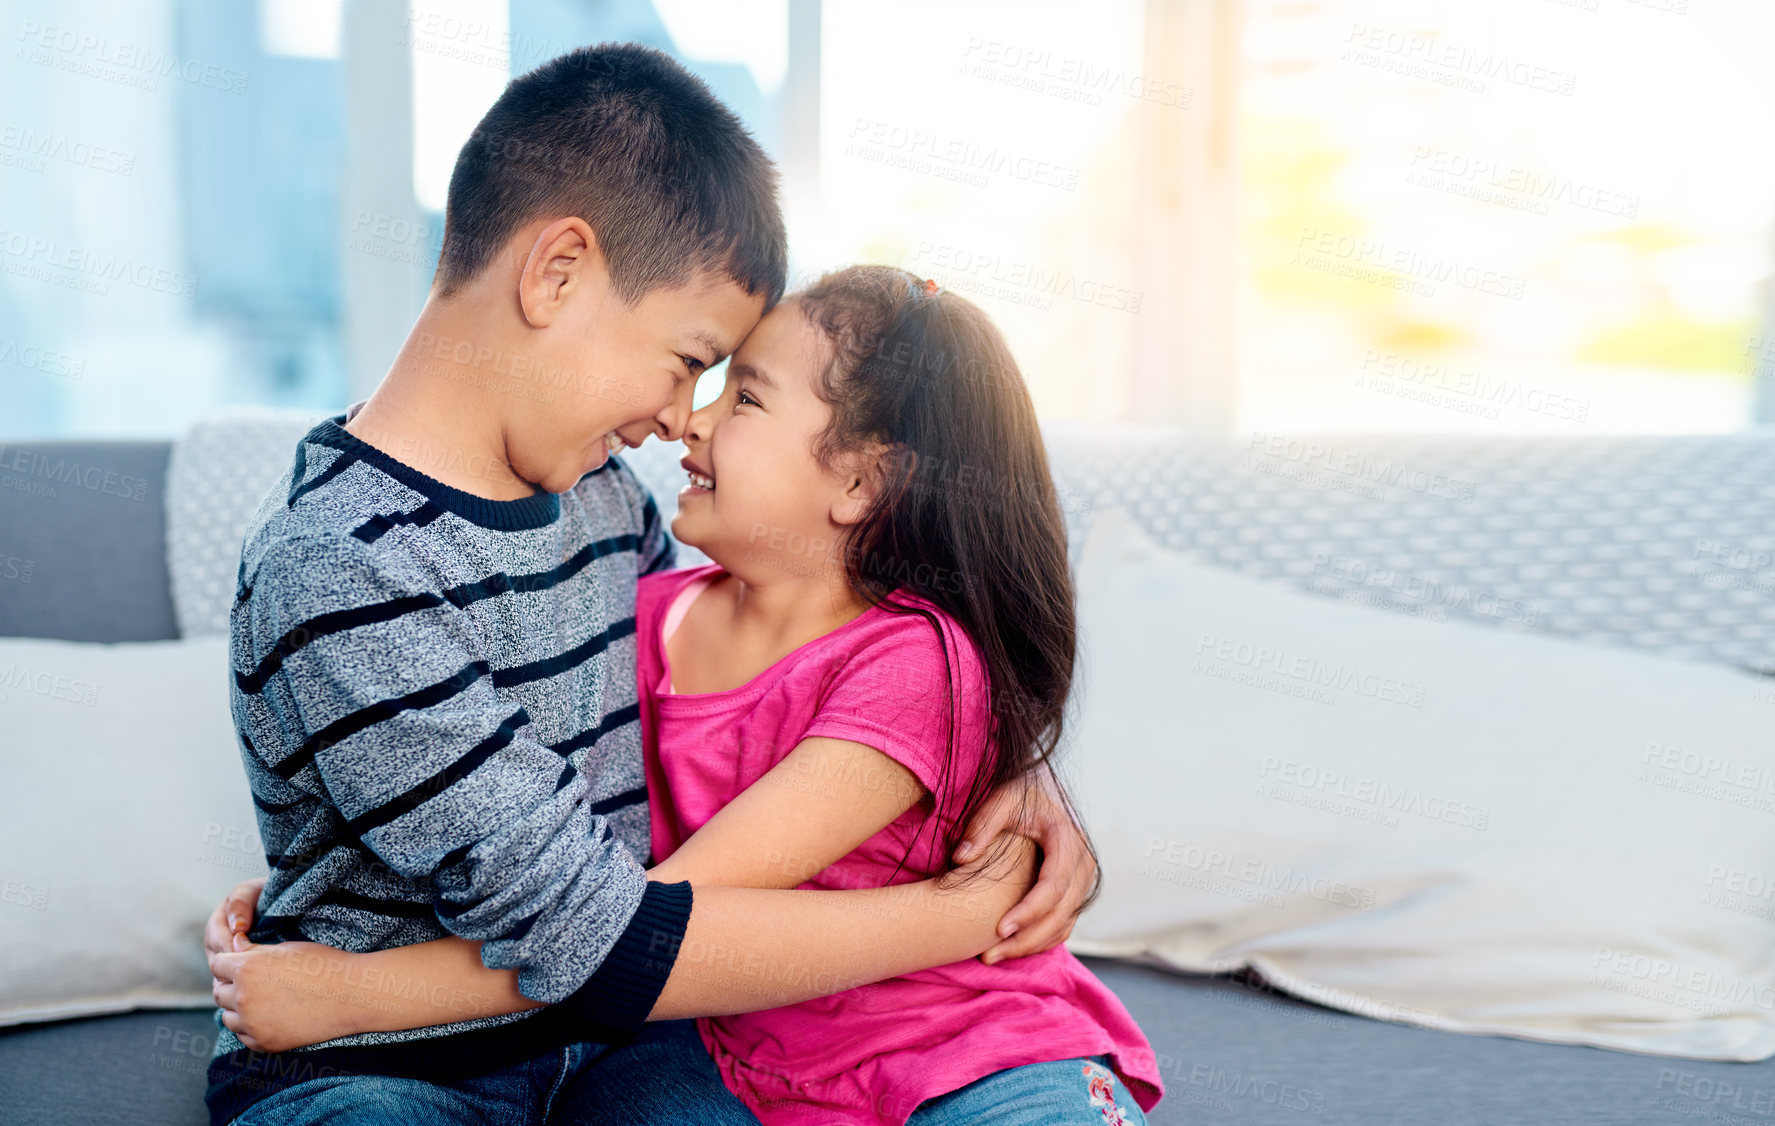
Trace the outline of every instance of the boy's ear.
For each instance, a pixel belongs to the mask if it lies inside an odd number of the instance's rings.
[[[891,486],[896,464],[915,456],[909,451],[882,443],[874,443],[865,449],[851,452],[840,459],[839,469],[844,489],[834,500],[830,514],[832,521],[842,526],[853,526],[862,520],[881,493]]]
[[[587,289],[607,284],[605,265],[594,231],[582,218],[571,216],[553,221],[541,229],[533,240],[518,279],[518,295],[523,316],[532,327],[546,327],[555,321],[569,298]]]

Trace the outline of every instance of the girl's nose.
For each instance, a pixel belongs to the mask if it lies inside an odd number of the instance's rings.
[[[717,408],[726,396],[691,412],[681,438],[686,444],[706,442],[712,433],[717,415]]]

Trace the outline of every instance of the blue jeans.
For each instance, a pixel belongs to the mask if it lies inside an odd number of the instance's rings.
[[[1081,1126],[1145,1126],[1146,1116],[1110,1067],[1106,1056],[1100,1056],[1023,1065],[994,1073],[947,1094],[918,1104],[907,1126]]]
[[[415,1122],[496,1126],[611,1126],[653,1123],[672,1126],[686,1122],[724,1126],[759,1126],[755,1115],[726,1089],[691,1020],[650,1023],[630,1044],[615,1047],[594,1043],[574,1043],[501,1070],[444,1083],[376,1075],[337,1076],[306,1081],[265,1098],[234,1120],[235,1126],[385,1126]]]

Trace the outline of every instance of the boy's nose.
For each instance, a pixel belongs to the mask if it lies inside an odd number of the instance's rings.
[[[689,380],[674,396],[670,403],[655,418],[656,433],[665,441],[678,441],[684,437],[687,423],[693,415],[695,380]]]

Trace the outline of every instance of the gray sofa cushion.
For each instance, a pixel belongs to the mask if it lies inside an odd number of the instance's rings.
[[[203,1101],[205,1075],[215,1031],[210,1011],[168,1010],[23,1027],[0,1033],[0,1120],[12,1126],[207,1126],[208,1116]]]
[[[1087,963],[1126,1003],[1158,1053],[1167,1093],[1149,1120],[1156,1126],[1256,1126],[1290,1122],[1323,1126],[1570,1124],[1653,1126],[1684,1121],[1766,1122],[1775,1106],[1775,1061],[1747,1064],[1687,1061],[1501,1038],[1437,1032],[1331,1011],[1224,979],[1174,975],[1090,958]],[[146,1126],[201,1126],[205,1067],[214,1027],[208,1011],[143,1012],[0,1032],[0,1119],[13,1126],[77,1126],[118,1123]]]
[[[1333,1011],[1221,978],[1176,975],[1109,961],[1086,959],[1095,973],[1119,995],[1149,1038],[1158,1057],[1167,1094],[1150,1119],[1157,1126],[1256,1126],[1290,1122],[1323,1126],[1385,1126],[1389,1124],[1468,1126],[1603,1124],[1607,1126],[1661,1126],[1683,1122],[1768,1123],[1775,1114],[1775,1060],[1747,1063],[1684,1060],[1506,1038],[1435,1031]]]
[[[164,542],[164,487],[170,447],[169,442],[46,442],[0,444],[0,635],[105,642],[162,640],[176,637]]]

